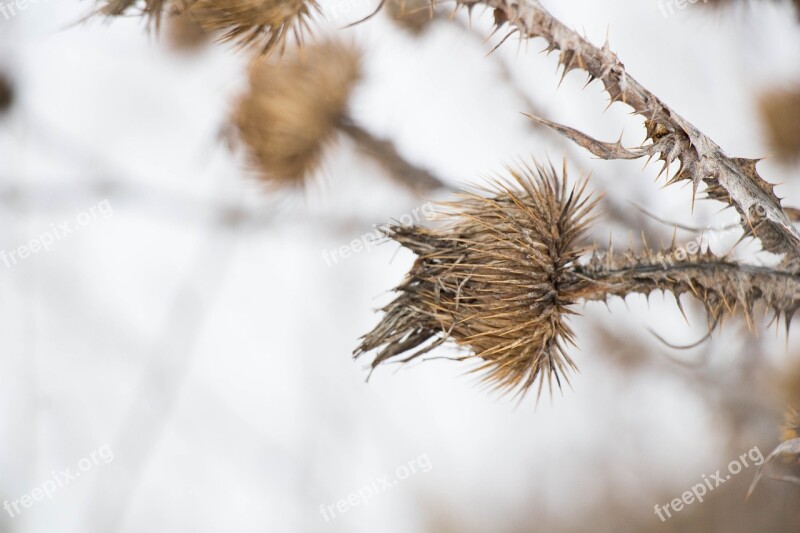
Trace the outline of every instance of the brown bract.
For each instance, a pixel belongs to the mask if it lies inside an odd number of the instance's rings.
[[[538,166],[508,170],[518,189],[499,184],[482,192],[492,195],[465,194],[459,201],[447,204],[442,215],[448,224],[439,229],[391,225],[387,230],[388,235],[416,254],[418,258],[404,283],[397,288],[398,297],[384,309],[385,314],[377,327],[365,337],[355,353],[356,357],[377,349],[372,367],[391,360],[406,362],[420,356],[449,339],[469,349],[481,363],[476,370],[486,372],[485,378],[503,392],[515,389],[524,392],[539,379],[539,392],[545,380],[551,388],[553,378],[560,387],[562,377],[575,366],[565,350],[574,335],[566,321],[575,299],[572,290],[581,283],[572,276],[564,277],[580,253],[577,243],[588,223],[594,202],[583,195],[585,182],[576,189],[568,189],[564,177],[559,177],[554,169]]]
[[[302,45],[304,32],[310,32],[308,21],[314,12],[320,12],[316,0],[196,0],[190,9],[205,30],[213,32],[219,31],[224,32],[221,39],[225,41],[232,41],[242,46],[252,46],[258,48],[264,54],[268,54],[278,47],[283,52],[288,34],[292,32],[298,45]]]
[[[111,17],[116,17],[125,15],[135,12],[148,18],[156,29],[159,27],[162,15],[168,10],[175,13],[182,12],[196,0],[99,0],[99,6],[94,13],[104,16]]]
[[[157,29],[164,14],[176,16],[189,11],[206,32],[222,32],[222,41],[232,41],[242,46],[254,46],[264,54],[268,54],[278,48],[283,52],[288,34],[292,32],[298,44],[302,45],[304,33],[310,32],[309,19],[314,12],[319,12],[319,7],[316,0],[102,0],[95,13],[111,17],[120,16],[135,12],[147,17],[152,25]]]
[[[343,119],[351,92],[360,75],[360,53],[352,46],[336,42],[327,42],[308,47],[304,53],[277,63],[266,59],[256,59],[250,66],[248,91],[239,99],[231,119],[239,138],[246,144],[251,162],[265,182],[278,186],[302,185],[304,180],[318,165],[325,145],[334,137],[338,123]]]

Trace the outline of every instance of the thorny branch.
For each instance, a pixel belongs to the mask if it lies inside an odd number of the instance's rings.
[[[669,249],[656,252],[645,246],[638,256],[631,251],[619,255],[610,250],[605,252],[593,253],[589,263],[575,268],[574,274],[590,283],[575,293],[584,300],[605,300],[612,295],[623,297],[634,292],[647,295],[656,290],[672,293],[683,313],[679,297],[684,293],[689,293],[696,297],[707,309],[711,329],[726,314],[733,314],[740,308],[750,327],[754,329],[753,309],[756,302],[761,302],[766,308],[774,311],[776,319],[783,315],[788,331],[793,315],[800,306],[800,279],[794,274],[770,268],[747,265],[721,258],[707,252],[685,257],[677,254],[673,244]]]
[[[695,195],[700,181],[705,182],[707,197],[732,205],[740,215],[745,235],[759,238],[764,250],[784,256],[784,267],[793,271],[800,269],[800,236],[773,190],[774,186],[760,177],[756,169],[757,160],[729,157],[716,143],[673,110],[626,72],[624,66],[606,42],[600,49],[559,21],[543,7],[539,0],[458,0],[469,9],[480,3],[494,8],[495,23],[498,28],[507,23],[513,27],[510,34],[517,33],[526,38],[539,37],[548,41],[547,52],[560,51],[560,62],[566,74],[578,68],[589,73],[589,82],[599,78],[613,102],[622,101],[644,118],[649,143],[633,149],[623,148],[620,143],[607,143],[596,140],[576,130],[535,117],[537,121],[554,129],[603,159],[631,159],[657,156],[665,164],[661,172],[668,172],[671,164],[679,160],[680,170],[668,182],[691,180]]]
[[[640,253],[615,254],[612,249],[587,254],[580,242],[594,218],[592,210],[598,199],[584,195],[585,181],[570,190],[566,185],[566,172],[537,164],[519,169],[508,168],[514,187],[500,183],[482,194],[465,194],[443,208],[439,227],[428,228],[398,225],[388,227],[385,234],[418,256],[406,279],[396,288],[397,297],[383,309],[385,315],[354,352],[355,358],[374,351],[373,368],[386,362],[407,362],[422,356],[448,340],[470,349],[473,357],[482,361],[478,368],[499,390],[525,392],[538,380],[540,387],[558,385],[575,366],[566,349],[575,341],[569,322],[576,303],[639,293],[647,295],[658,290],[673,294],[681,310],[680,295],[690,293],[706,307],[710,332],[727,316],[742,313],[750,326],[754,327],[753,313],[757,305],[774,312],[774,319],[785,318],[787,327],[800,304],[800,275],[783,270],[745,265],[706,251],[691,255],[671,244],[667,249],[651,250],[645,242]]]

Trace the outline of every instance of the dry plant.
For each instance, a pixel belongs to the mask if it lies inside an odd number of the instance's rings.
[[[800,85],[791,88],[771,90],[762,95],[759,104],[762,120],[770,146],[775,155],[786,161],[796,161],[800,159]]]
[[[268,54],[278,47],[283,54],[288,34],[292,32],[298,45],[302,45],[304,33],[310,33],[309,20],[312,14],[320,10],[316,0],[193,0],[190,10],[205,30],[211,32],[223,32],[221,39],[225,41],[232,41],[244,47],[249,46],[259,49],[264,54]]]
[[[744,238],[758,239],[763,249],[780,257],[780,264],[771,268],[744,263],[703,251],[695,255],[680,254],[673,244],[667,250],[652,251],[644,241],[642,251],[616,254],[611,249],[584,254],[578,240],[589,221],[588,202],[580,196],[584,186],[567,195],[565,177],[540,167],[510,171],[518,187],[505,187],[462,198],[446,206],[442,215],[447,223],[441,229],[389,226],[386,234],[416,254],[417,260],[375,329],[365,336],[354,357],[376,352],[371,365],[414,360],[448,340],[469,350],[460,360],[478,359],[475,369],[499,390],[524,392],[538,381],[540,393],[544,382],[560,384],[565,371],[575,367],[564,348],[575,340],[566,320],[577,302],[660,290],[672,293],[680,307],[680,295],[689,292],[706,308],[710,332],[728,315],[741,314],[751,329],[755,329],[754,310],[757,304],[785,320],[787,331],[800,302],[800,234],[793,224],[798,210],[784,207],[773,188],[755,169],[759,160],[728,156],[721,147],[632,77],[607,43],[599,48],[552,16],[538,0],[459,0],[458,4],[470,10],[478,4],[493,8],[496,31],[509,28],[501,43],[516,33],[523,39],[540,38],[547,42],[546,52],[557,52],[564,76],[576,69],[588,73],[587,85],[599,79],[613,104],[619,101],[644,118],[645,143],[628,149],[619,142],[603,142],[575,129],[532,115],[534,121],[550,128],[602,159],[659,159],[668,183],[691,182],[694,199],[702,182],[706,196],[738,211]],[[770,455],[754,481],[753,488],[769,462],[776,456],[800,457],[800,438],[785,439]],[[792,130],[796,123],[790,119],[774,126],[780,137],[795,141]],[[796,415],[788,423],[790,437],[798,427]],[[784,109],[771,114],[783,119]]]
[[[757,329],[756,309],[784,320],[787,330],[800,303],[800,234],[795,226],[799,211],[782,205],[771,184],[759,175],[756,159],[734,157],[630,75],[607,41],[598,47],[554,17],[538,0],[456,0],[457,8],[487,7],[492,11],[495,31],[508,31],[498,46],[512,36],[544,39],[547,53],[557,52],[564,76],[575,70],[588,74],[587,85],[599,80],[612,103],[620,102],[642,118],[645,139],[640,146],[626,147],[619,142],[603,142],[581,131],[541,117],[534,109],[528,117],[605,160],[660,160],[667,183],[687,182],[692,184],[692,205],[701,186],[705,196],[737,211],[744,238],[756,239],[764,250],[781,258],[776,267],[759,266],[702,250],[690,255],[673,243],[665,248],[651,249],[643,236],[641,248],[618,251],[588,247],[584,236],[595,219],[594,208],[600,200],[586,194],[587,181],[569,187],[566,172],[539,163],[508,169],[508,177],[442,205],[440,224],[432,227],[389,225],[384,232],[417,257],[376,327],[364,337],[353,355],[358,358],[373,354],[371,366],[412,361],[449,342],[463,350],[457,360],[477,362],[471,370],[482,374],[487,383],[499,391],[523,394],[533,387],[559,388],[576,367],[567,350],[577,341],[569,323],[580,303],[659,291],[672,294],[680,308],[682,294],[692,295],[706,311],[709,334],[729,315],[743,318],[750,329]],[[257,57],[250,66],[248,90],[238,99],[231,120],[235,132],[246,147],[250,162],[269,186],[302,186],[318,167],[326,146],[342,133],[381,164],[391,177],[422,194],[445,187],[438,178],[406,161],[391,142],[374,136],[350,118],[347,105],[361,74],[361,56],[357,48],[331,40],[304,48],[301,36],[316,5],[315,0],[103,0],[98,13],[113,17],[137,10],[157,26],[163,14],[191,13],[204,29],[266,55],[285,46],[287,34],[293,31],[298,45],[287,58]],[[762,101],[762,111],[774,148],[784,158],[798,155],[797,93],[773,93]],[[435,6],[419,0],[389,0],[390,15],[417,34],[428,25]],[[789,411],[784,441],[763,464],[752,487],[775,456],[800,457],[800,429],[796,411]]]
[[[437,229],[389,225],[387,234],[419,257],[405,281],[396,290],[400,295],[384,309],[384,317],[356,351],[356,357],[377,350],[372,367],[391,360],[410,361],[448,340],[468,347],[481,362],[476,370],[487,371],[486,377],[502,391],[518,388],[523,393],[540,377],[539,390],[544,382],[561,384],[561,376],[574,365],[564,348],[575,340],[566,320],[579,302],[661,290],[674,294],[679,306],[682,293],[692,294],[706,309],[712,330],[726,315],[741,314],[752,325],[755,305],[760,304],[789,321],[800,304],[800,278],[784,270],[742,264],[704,252],[692,255],[682,254],[673,246],[655,251],[644,245],[642,252],[585,251],[579,240],[590,221],[593,202],[583,197],[585,183],[570,192],[556,170],[539,166],[510,171],[518,190],[503,186],[489,195],[469,194],[446,206],[441,215],[449,224]]]
[[[195,0],[178,0],[174,2],[171,0],[96,0],[97,6],[90,15],[98,15],[108,17],[119,17],[128,15],[132,13],[146,17],[151,25],[157,29],[160,25],[162,17],[164,13],[175,14],[185,11]]]
[[[375,330],[366,336],[356,355],[379,349],[372,366],[397,358],[408,361],[422,355],[450,338],[467,347],[483,362],[479,367],[501,389],[528,388],[542,375],[559,383],[564,372],[575,367],[565,349],[574,339],[566,320],[574,303],[582,298],[587,286],[581,275],[577,274],[577,260],[580,255],[579,241],[587,225],[595,202],[583,195],[585,183],[576,190],[570,190],[553,168],[536,167],[509,171],[519,190],[497,183],[492,196],[465,195],[448,205],[451,210],[444,215],[448,223],[443,229],[390,226],[386,233],[419,256],[407,280],[397,289],[401,295],[384,310],[386,314]]]
[[[797,267],[800,256],[800,236],[770,185],[756,173],[756,160],[734,158],[630,76],[607,43],[599,49],[554,18],[537,0],[488,0],[484,3],[494,9],[496,27],[511,26],[510,34],[519,33],[523,38],[542,37],[547,43],[547,51],[559,51],[564,75],[579,68],[602,82],[613,103],[620,101],[644,117],[648,143],[628,150],[619,143],[600,142],[576,130],[540,118],[532,117],[604,159],[629,159],[658,156],[666,173],[676,161],[681,166],[667,182],[690,181],[695,191],[704,181],[707,195],[737,209],[745,235],[760,239],[764,249],[783,256],[782,264],[774,269],[742,264],[704,252],[687,257],[672,249],[653,252],[645,246],[640,254],[615,255],[612,250],[597,252],[583,265],[575,263],[576,250],[559,250],[546,271],[530,254],[538,247],[552,250],[552,239],[559,238],[558,225],[551,219],[552,235],[532,230],[541,222],[530,209],[545,197],[555,206],[559,199],[551,174],[512,172],[522,188],[518,194],[509,190],[484,200],[461,201],[453,224],[443,233],[424,229],[391,227],[388,234],[420,256],[395,301],[387,309],[382,321],[356,351],[356,356],[378,349],[373,365],[404,355],[407,361],[430,349],[430,345],[407,354],[433,337],[438,344],[448,337],[471,348],[474,355],[485,362],[480,368],[494,368],[490,375],[501,388],[520,385],[523,390],[531,385],[545,367],[558,382],[559,373],[573,364],[563,355],[563,342],[571,341],[571,333],[563,325],[562,315],[576,299],[592,300],[662,289],[677,295],[690,291],[706,308],[712,329],[725,315],[740,311],[752,326],[753,306],[760,301],[789,323],[800,302]],[[546,329],[530,332],[542,316],[550,317]],[[491,241],[490,253],[480,254],[477,242]],[[665,267],[659,253],[679,259]],[[485,205],[495,208],[486,221]],[[470,9],[477,2],[461,2]],[[477,234],[474,223],[486,232]],[[547,284],[539,278],[547,273]]]
[[[319,164],[324,146],[334,138],[337,125],[345,115],[349,97],[361,74],[360,53],[354,47],[335,42],[327,42],[307,48],[306,53],[279,62],[256,58],[250,66],[248,90],[238,102],[233,113],[232,121],[240,137],[246,144],[253,164],[261,173],[265,181],[282,185],[300,184]]]
[[[356,47],[337,41],[328,41],[306,47],[289,58],[278,61],[267,58],[256,58],[250,66],[248,91],[238,100],[232,118],[233,128],[247,147],[250,162],[267,185],[280,187],[302,186],[319,166],[325,147],[333,141],[338,133],[343,133],[353,140],[361,150],[379,162],[391,177],[419,193],[443,187],[441,181],[430,173],[411,164],[402,157],[391,142],[376,137],[349,118],[347,110],[349,99],[361,75],[361,53]]]
[[[283,53],[288,35],[292,32],[297,43],[302,44],[304,34],[310,33],[309,19],[320,10],[316,0],[101,0],[94,14],[110,17],[122,16],[132,12],[146,17],[157,31],[164,15],[177,16],[189,11],[204,30],[210,33],[221,32],[220,40],[233,42],[241,47],[254,48],[266,56],[277,49]]]
[[[533,119],[552,128],[603,159],[632,159],[657,157],[663,164],[662,173],[667,173],[674,162],[681,165],[668,182],[673,183],[685,180],[691,182],[695,194],[701,182],[706,184],[706,196],[733,207],[739,212],[745,235],[759,238],[764,250],[784,256],[786,267],[795,268],[800,257],[800,235],[773,191],[774,186],[761,178],[756,169],[757,160],[729,156],[711,139],[669,107],[628,73],[607,42],[599,49],[551,15],[538,0],[486,0],[494,8],[497,28],[511,25],[509,35],[518,33],[524,38],[540,37],[547,42],[547,52],[559,51],[564,76],[573,70],[583,70],[589,75],[589,82],[600,80],[612,102],[621,102],[643,117],[648,143],[636,148],[627,149],[620,144],[599,141],[577,130],[535,117]]]

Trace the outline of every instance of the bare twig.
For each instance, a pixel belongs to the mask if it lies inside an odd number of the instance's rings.
[[[349,119],[344,119],[338,124],[338,128],[352,139],[362,151],[377,161],[392,179],[419,194],[441,189],[448,188],[441,180],[428,171],[414,165],[401,156],[392,142],[377,137]]]

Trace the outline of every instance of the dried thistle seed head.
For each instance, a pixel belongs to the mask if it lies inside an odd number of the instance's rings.
[[[258,48],[265,56],[278,47],[283,52],[287,35],[291,30],[298,44],[302,44],[304,33],[310,32],[309,20],[313,13],[321,11],[316,0],[195,0],[190,9],[205,30],[211,32],[224,32],[221,40],[234,42],[241,46],[252,46]]]
[[[158,29],[164,15],[178,16],[190,11],[206,33],[223,32],[222,41],[232,41],[242,46],[255,46],[264,54],[268,54],[276,48],[284,49],[287,35],[292,31],[298,44],[302,44],[304,32],[310,32],[309,21],[314,12],[320,12],[317,0],[99,0],[99,7],[92,13],[110,17],[122,16],[134,11],[148,18],[152,26]]]
[[[800,158],[800,86],[791,89],[777,90],[765,93],[760,100],[760,110],[762,119],[767,135],[770,146],[777,156],[786,160],[790,160]]]
[[[238,101],[231,119],[235,130],[248,149],[250,161],[266,183],[282,186],[303,184],[304,180],[318,165],[325,145],[334,137],[337,125],[344,117],[349,97],[360,75],[360,52],[353,46],[331,41],[310,46],[304,53],[279,63],[257,58],[250,67],[248,91]]]
[[[578,242],[590,221],[590,213],[595,203],[583,195],[585,182],[576,189],[567,189],[565,175],[559,177],[554,169],[537,165],[533,168],[508,169],[516,188],[499,184],[482,192],[490,195],[466,194],[458,201],[447,204],[442,217],[449,223],[438,229],[402,226],[389,226],[387,234],[419,256],[406,279],[396,290],[400,294],[383,310],[385,314],[376,328],[364,337],[355,357],[377,350],[372,367],[388,361],[411,361],[449,339],[467,348],[480,363],[476,370],[485,373],[485,379],[504,393],[517,388],[522,394],[538,380],[540,393],[545,380],[552,389],[553,378],[560,387],[562,376],[575,367],[565,349],[574,339],[566,319],[574,302],[573,291],[578,281],[568,272],[580,253]]]

